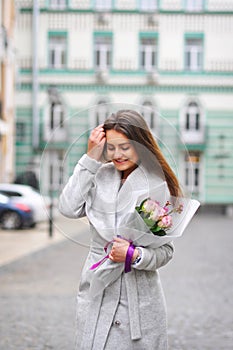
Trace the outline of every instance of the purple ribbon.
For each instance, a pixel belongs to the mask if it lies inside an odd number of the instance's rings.
[[[125,273],[127,273],[131,271],[131,266],[133,255],[135,250],[135,246],[134,246],[131,241],[127,251],[125,262]]]
[[[96,263],[91,266],[90,269],[91,270],[93,270],[100,266],[103,262],[109,258],[109,254],[108,254],[105,256],[100,260]],[[110,244],[114,242],[114,240],[113,240],[109,242],[105,245],[104,250],[106,254],[107,252],[108,248]]]
[[[131,265],[134,252],[135,248],[135,247],[131,241],[128,242],[130,243],[126,254],[125,265],[125,273],[127,273],[131,271]],[[96,263],[91,266],[90,269],[91,270],[93,270],[100,266],[103,263],[109,258],[109,254],[108,254],[105,256],[100,260]],[[112,240],[106,244],[104,248],[105,253],[107,253],[107,252],[109,245],[113,243],[115,241],[113,240]]]

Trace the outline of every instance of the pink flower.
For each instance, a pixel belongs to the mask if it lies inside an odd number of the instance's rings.
[[[171,227],[172,223],[172,217],[169,215],[167,215],[163,217],[162,218],[158,223],[158,226],[162,228],[167,228]]]
[[[158,212],[160,218],[161,217],[162,217],[166,215],[167,214],[167,210],[161,207],[159,209],[159,214]]]
[[[147,199],[143,205],[142,210],[147,213],[150,213],[154,211],[158,205],[157,204],[155,201],[148,199],[148,201]]]
[[[159,216],[160,208],[158,207],[156,207],[151,213],[149,218],[154,221],[157,221],[160,215]]]

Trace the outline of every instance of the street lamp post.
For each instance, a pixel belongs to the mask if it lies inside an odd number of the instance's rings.
[[[50,200],[49,221],[49,237],[53,237],[53,223],[54,195],[54,181],[53,160],[53,155],[54,149],[53,145],[54,135],[52,134],[49,141],[50,145],[48,149],[49,155],[49,192]],[[60,102],[60,98],[59,93],[56,86],[50,86],[48,89],[49,102],[50,106],[50,111],[51,115],[53,113],[52,109],[54,104],[59,104]]]

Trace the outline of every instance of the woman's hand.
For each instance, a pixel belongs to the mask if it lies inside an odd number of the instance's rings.
[[[91,132],[88,142],[88,145],[87,154],[92,158],[98,161],[100,160],[103,152],[104,145],[106,140],[106,136],[104,131],[103,124],[102,124],[98,126]]]
[[[117,237],[114,240],[114,242],[110,253],[109,254],[109,259],[113,261],[118,263],[125,262],[127,251],[129,246],[129,242],[127,240]],[[132,260],[133,261],[135,260],[138,254],[138,253],[137,249],[135,249]]]

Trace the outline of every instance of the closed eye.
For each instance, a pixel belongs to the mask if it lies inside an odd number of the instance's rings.
[[[107,145],[107,150],[112,151],[116,150],[115,149],[115,148],[109,145]]]

